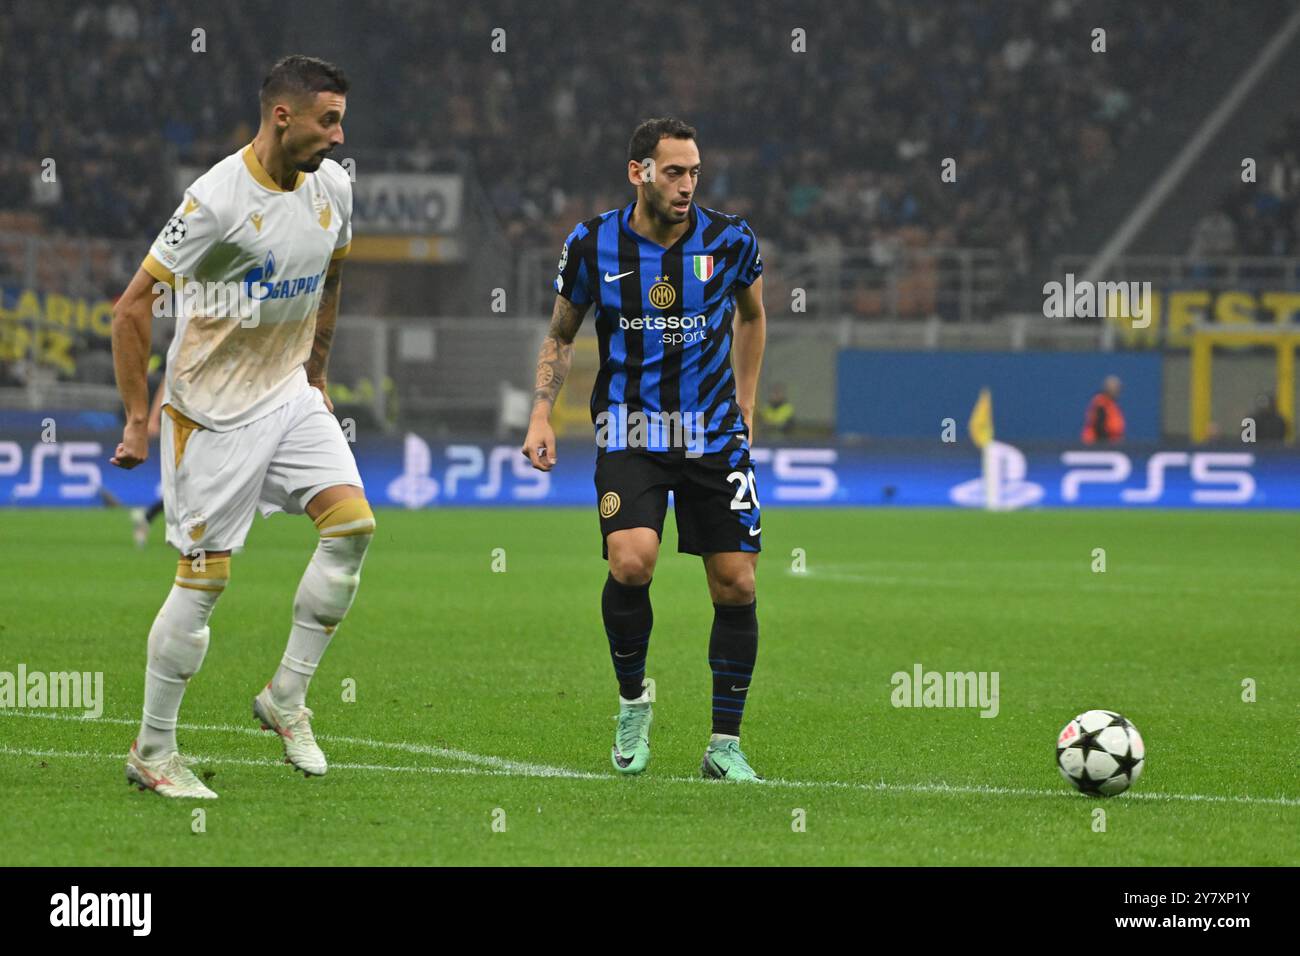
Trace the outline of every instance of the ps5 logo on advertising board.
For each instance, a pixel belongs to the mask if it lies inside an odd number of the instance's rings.
[[[387,489],[389,500],[411,509],[421,508],[438,500],[455,500],[461,485],[471,486],[475,500],[488,501],[501,498],[519,501],[543,500],[550,491],[550,475],[533,469],[528,461],[520,456],[516,447],[501,445],[486,447],[454,444],[446,446],[445,454],[449,462],[440,481],[433,476],[433,453],[428,443],[417,435],[408,432],[404,440],[402,473],[390,482]],[[513,479],[508,491],[503,491],[506,471]]]
[[[98,442],[69,441],[32,444],[29,457],[24,455],[22,444],[12,441],[0,441],[0,479],[20,476],[24,469],[25,457],[29,458],[28,479],[12,486],[10,494],[16,500],[38,498],[46,486],[46,461],[53,458],[53,470],[62,480],[58,482],[57,495],[60,500],[89,499],[95,497],[101,485],[101,474],[97,461],[102,453],[102,445]]]
[[[411,509],[422,508],[438,502],[475,500],[480,502],[505,501],[543,501],[553,497],[552,474],[536,471],[514,446],[447,445],[442,451],[449,464],[437,475],[434,452],[428,442],[413,432],[405,436],[401,472],[387,484],[388,501]],[[825,502],[844,497],[836,470],[838,451],[833,448],[752,448],[751,461],[756,465],[771,468],[773,500],[789,502]]]
[[[1186,468],[1191,481],[1190,502],[1196,505],[1244,505],[1254,501],[1258,484],[1249,469],[1256,463],[1253,453],[1162,451],[1152,453],[1145,463],[1145,484],[1140,487],[1113,488],[1130,482],[1135,464],[1128,454],[1115,450],[1083,450],[1063,452],[1060,461],[1066,468],[1060,483],[1060,503],[1065,504],[1114,501],[1118,490],[1118,501],[1125,504],[1156,504],[1166,502],[1174,495],[1168,477],[1170,472]],[[993,441],[986,447],[983,462],[984,476],[958,484],[949,490],[950,500],[959,505],[1009,510],[1039,503],[1044,497],[1043,486],[1027,480],[1028,462],[1019,448]],[[1099,486],[1092,495],[1083,490],[1089,486]],[[1100,486],[1110,486],[1104,493]]]
[[[958,484],[950,489],[949,498],[953,503],[967,507],[986,507],[992,510],[1014,510],[1040,503],[1044,496],[1044,486],[1027,480],[1028,466],[1025,454],[1013,445],[991,440],[983,449],[981,459],[982,473],[980,477]]]
[[[1152,454],[1146,463],[1144,488],[1122,488],[1118,494],[1124,503],[1145,504],[1161,502],[1166,496],[1166,472],[1187,467],[1194,487],[1189,497],[1194,504],[1248,504],[1256,494],[1256,481],[1248,469],[1256,463],[1252,453],[1161,451]],[[1061,481],[1061,499],[1065,504],[1079,501],[1084,485],[1115,485],[1127,482],[1133,472],[1133,463],[1125,453],[1110,450],[1064,452],[1061,457],[1062,464],[1069,467]]]

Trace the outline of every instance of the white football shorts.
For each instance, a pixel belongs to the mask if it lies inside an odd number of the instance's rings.
[[[160,449],[168,543],[187,554],[241,549],[258,509],[264,517],[279,511],[302,514],[308,501],[323,489],[337,485],[363,486],[355,460],[339,424],[326,407],[320,390],[308,387],[274,411],[244,426],[221,432],[190,426],[173,418],[166,407],[161,422]]]

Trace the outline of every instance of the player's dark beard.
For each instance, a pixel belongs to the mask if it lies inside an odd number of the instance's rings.
[[[323,151],[311,155],[304,160],[298,162],[294,165],[300,171],[309,173],[314,172],[320,167],[328,151]]]
[[[660,194],[654,193],[652,198],[648,205],[653,219],[666,224],[673,225],[680,221],[677,211],[672,206],[672,200]]]
[[[295,163],[295,168],[300,171],[309,173],[314,172],[319,168],[324,159],[331,150],[327,149],[309,155],[308,157]]]

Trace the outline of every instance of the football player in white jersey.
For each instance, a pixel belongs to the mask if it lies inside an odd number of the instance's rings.
[[[308,514],[321,536],[296,593],[287,647],[275,674],[253,701],[253,715],[283,739],[286,761],[309,776],[324,774],[328,765],[312,733],[306,695],[310,679],[356,594],[362,562],[376,526],[357,468],[326,392],[326,370],[339,304],[341,264],[350,247],[352,195],[348,173],[326,155],[342,143],[348,81],[336,66],[313,57],[288,56],[275,65],[261,87],[261,124],[253,143],[221,161],[192,184],[115,308],[112,329],[115,370],[128,421],[111,463],[130,469],[147,459],[149,403],[146,374],[152,318],[171,308],[178,325],[168,353],[160,443],[168,542],[181,551],[175,582],[149,632],[142,726],[128,756],[127,780],[168,797],[215,798],[178,752],[175,730],[185,686],[200,668],[209,644],[208,619],[230,576],[230,553],[241,548],[257,510]]]

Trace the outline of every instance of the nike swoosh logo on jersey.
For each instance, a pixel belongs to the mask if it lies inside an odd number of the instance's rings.
[[[629,271],[612,276],[607,272],[605,273],[604,280],[607,283],[611,282],[631,274],[633,270],[629,270]]]
[[[753,536],[759,533],[761,529],[758,527],[749,529],[749,536]]]

